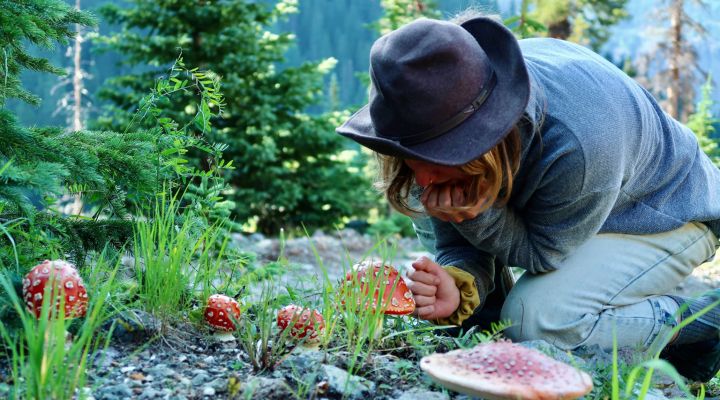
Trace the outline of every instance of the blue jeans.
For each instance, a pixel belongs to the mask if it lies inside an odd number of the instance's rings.
[[[647,347],[667,325],[668,320],[678,309],[678,304],[666,295],[691,274],[694,268],[714,256],[718,246],[718,239],[704,224],[692,222],[672,231],[650,235],[598,234],[570,254],[557,270],[537,275],[523,274],[508,295],[501,312],[502,319],[511,321],[513,325],[504,333],[514,341],[543,339],[566,351],[582,345],[599,345],[605,349],[612,349],[614,329],[619,347]]]

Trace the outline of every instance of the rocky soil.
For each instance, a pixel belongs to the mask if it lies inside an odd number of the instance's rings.
[[[274,371],[255,375],[237,345],[220,345],[197,333],[195,328],[178,326],[166,335],[174,340],[150,339],[152,327],[158,325],[151,316],[137,312],[134,318],[145,322],[139,329],[118,329],[109,347],[94,353],[86,393],[92,399],[116,400],[121,399],[294,399],[344,398],[349,399],[468,399],[463,396],[430,385],[415,364],[391,354],[377,354],[359,374],[350,376],[343,353],[294,352],[279,363]],[[234,237],[236,246],[257,253],[259,263],[276,260],[282,255],[296,266],[289,271],[290,278],[316,276],[326,272],[332,280],[341,277],[351,262],[362,260],[375,243],[375,239],[347,230],[333,235],[318,233],[311,238],[288,239],[283,245],[276,239],[259,235]],[[582,349],[573,356],[560,352],[543,342],[526,344],[552,354],[555,358],[572,362],[579,366],[595,369],[610,362],[610,355],[597,349]],[[712,263],[702,266],[677,289],[677,293],[696,294],[719,285],[720,269]],[[391,262],[401,268],[425,253],[415,239],[396,239],[392,244],[397,251]],[[659,389],[654,389],[647,399],[662,399],[683,396],[673,384],[667,382]],[[0,398],[7,390],[7,384],[0,384]],[[631,362],[632,354],[620,355]],[[317,262],[316,250],[323,267]]]

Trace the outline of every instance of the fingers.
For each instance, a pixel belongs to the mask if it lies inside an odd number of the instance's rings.
[[[434,262],[425,256],[421,256],[415,260],[412,264],[412,266],[415,271],[411,273],[416,273],[419,271],[426,272],[431,274],[436,275],[437,268],[440,268],[439,265]]]
[[[427,319],[432,318],[435,312],[435,306],[433,305],[427,305],[429,306],[417,307],[416,308],[415,312],[418,318],[423,319]]]
[[[434,305],[436,301],[436,299],[434,296],[430,296],[414,295],[415,305],[416,303],[416,308],[425,307],[430,305]]]
[[[437,285],[431,285],[420,283],[413,281],[406,282],[408,287],[414,296],[422,295],[420,296],[431,296],[433,299],[437,291]]]
[[[454,186],[452,189],[452,193],[451,193],[453,205],[457,207],[462,206],[464,206],[464,196],[463,189],[459,186]]]
[[[437,285],[440,283],[438,277],[434,274],[427,272],[421,270],[409,269],[407,275],[407,276],[411,281],[428,285]]]

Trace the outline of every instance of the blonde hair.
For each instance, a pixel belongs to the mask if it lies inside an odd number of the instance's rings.
[[[493,206],[501,206],[507,203],[512,191],[514,176],[519,168],[521,155],[520,128],[516,124],[500,143],[477,159],[471,161],[459,167],[462,172],[472,177],[464,189],[466,204],[475,204],[484,199],[484,203],[479,212],[484,211]],[[391,206],[400,213],[411,216],[422,211],[412,208],[409,203],[410,193],[414,180],[413,171],[407,166],[402,158],[384,155],[376,153],[379,166],[378,178],[375,184],[376,188],[383,192]],[[462,209],[467,207],[458,207]]]

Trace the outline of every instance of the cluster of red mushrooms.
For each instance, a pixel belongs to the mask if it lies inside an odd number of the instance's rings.
[[[479,345],[471,349],[457,350],[442,354],[438,353],[424,357],[419,366],[438,384],[469,395],[490,399],[524,399],[528,400],[563,399],[575,399],[592,391],[592,380],[588,374],[534,350],[508,341],[498,341]],[[74,265],[61,260],[46,260],[30,270],[23,280],[23,300],[29,312],[40,319],[44,296],[55,296],[55,301],[47,306],[50,317],[62,315],[67,319],[85,317],[88,305],[87,291]],[[372,300],[367,296],[358,296],[371,304],[357,305],[368,307],[380,307],[387,315],[407,315],[414,311],[415,303],[412,295],[402,277],[394,267],[383,263],[366,261],[353,266],[353,270],[347,274],[341,292],[352,286],[366,294],[373,290]],[[277,326],[304,347],[315,348],[326,325],[319,311],[291,304],[281,309],[277,316]],[[211,295],[204,310],[205,322],[214,329],[219,340],[234,340],[232,332],[236,330],[241,313],[239,303],[231,297],[220,294]],[[48,283],[55,286],[46,287]]]
[[[374,296],[357,296],[363,298],[367,297],[368,307],[376,308],[381,307],[385,315],[404,315],[411,314],[415,308],[415,304],[412,294],[400,274],[393,266],[378,262],[370,262],[366,261],[353,266],[353,270],[347,274],[343,285],[348,285],[343,290],[360,282],[356,286],[361,292],[368,293],[374,285]],[[290,304],[279,311],[277,317],[277,326],[292,339],[300,343],[303,348],[316,348],[320,341],[320,336],[325,328],[325,323],[321,313],[317,310],[302,307],[294,304]],[[236,329],[235,323],[240,319],[240,310],[238,302],[233,298],[220,294],[215,294],[209,298],[204,313],[207,324],[216,331],[215,337],[222,341],[233,340],[231,332]]]

